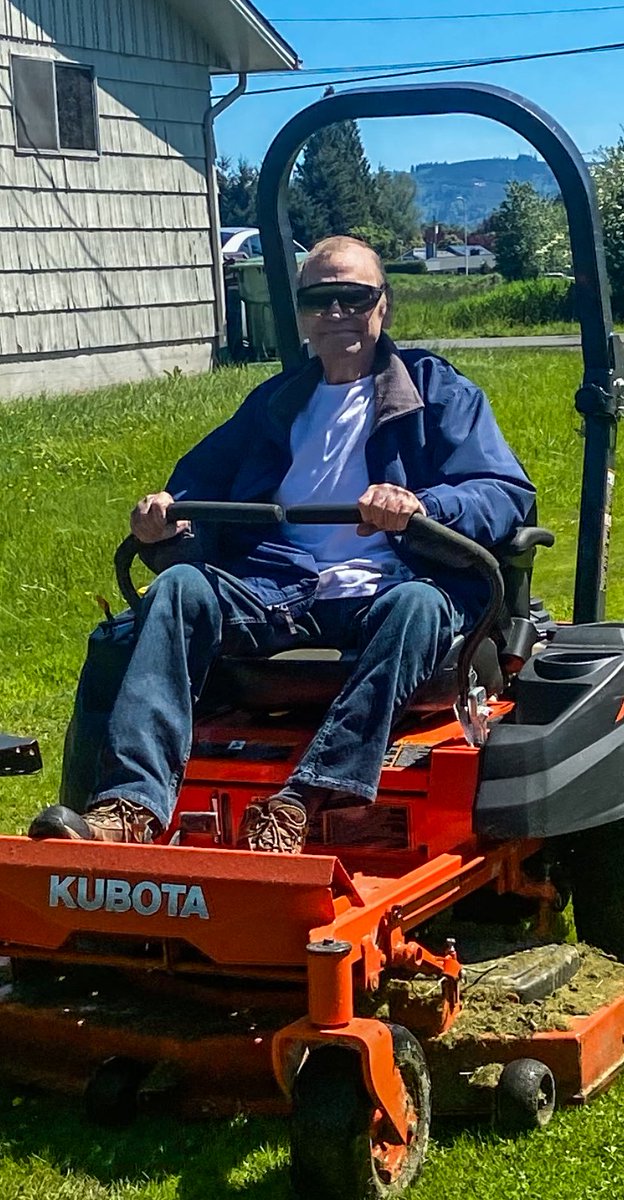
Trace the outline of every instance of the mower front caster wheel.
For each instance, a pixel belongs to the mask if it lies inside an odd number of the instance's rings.
[[[387,1200],[400,1195],[404,1188],[415,1181],[423,1166],[429,1134],[431,1103],[429,1072],[419,1043],[405,1028],[392,1024],[394,1062],[402,1077],[409,1128],[408,1145],[397,1142],[391,1126],[372,1100],[364,1084],[360,1056],[355,1050],[333,1044],[314,1049],[303,1064],[295,1080],[291,1131],[291,1183],[297,1200]]]
[[[110,1127],[123,1127],[131,1124],[137,1116],[138,1106],[138,1091],[146,1073],[146,1067],[135,1060],[120,1056],[114,1056],[101,1063],[89,1080],[84,1095],[85,1105],[88,1117],[98,1124]]]
[[[496,1088],[495,1097],[494,1122],[496,1129],[502,1134],[516,1134],[544,1127],[550,1120],[555,1109],[556,1091],[554,1076],[548,1067],[537,1059],[521,1058],[508,1063],[504,1068]]]

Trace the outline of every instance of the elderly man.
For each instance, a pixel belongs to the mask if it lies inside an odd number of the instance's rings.
[[[524,522],[533,502],[534,490],[502,437],[484,394],[442,359],[423,351],[399,351],[383,330],[389,319],[389,289],[379,257],[366,244],[348,237],[330,237],[315,245],[304,266],[297,295],[301,325],[315,356],[301,369],[276,375],[254,390],[233,417],[180,459],[164,491],[145,496],[131,514],[131,529],[147,545],[188,536],[182,526],[167,523],[167,509],[176,499],[358,504],[360,526],[285,526],[277,532],[228,526],[227,539],[203,528],[196,535],[195,561],[164,569],[143,598],[133,652],[112,709],[94,788],[82,816],[61,804],[48,808],[33,821],[30,836],[145,842],[168,827],[191,744],[193,708],[218,654],[271,653],[310,639],[360,650],[355,667],[286,785],[275,796],[252,803],[244,813],[238,844],[251,849],[300,853],[310,817],[323,806],[374,801],[390,731],[418,685],[432,674],[458,631],[472,623],[484,599],[475,580],[460,585],[452,573],[417,560],[401,535],[413,513],[424,514],[490,547]]]

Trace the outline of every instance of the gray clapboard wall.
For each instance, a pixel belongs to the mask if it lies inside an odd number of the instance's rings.
[[[215,297],[202,121],[209,97],[211,66],[217,65],[209,48],[164,0],[0,0],[0,396],[43,386],[70,387],[147,374],[178,363],[185,369],[207,369],[215,337]],[[99,153],[16,153],[10,66],[12,53],[92,66],[97,80]]]

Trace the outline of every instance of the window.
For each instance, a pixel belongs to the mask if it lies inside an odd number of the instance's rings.
[[[244,247],[251,256],[262,256],[262,248],[260,238],[258,235],[252,235],[247,240]]]
[[[91,67],[23,56],[12,56],[13,92],[15,111],[16,140],[18,149],[34,151],[77,151],[98,152],[94,73]]]

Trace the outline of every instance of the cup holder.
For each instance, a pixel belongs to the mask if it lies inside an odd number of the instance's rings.
[[[607,662],[613,659],[614,655],[607,653],[585,652],[575,650],[566,652],[547,652],[535,656],[533,660],[535,672],[538,676],[545,679],[562,680],[577,679],[591,674],[597,671]]]

